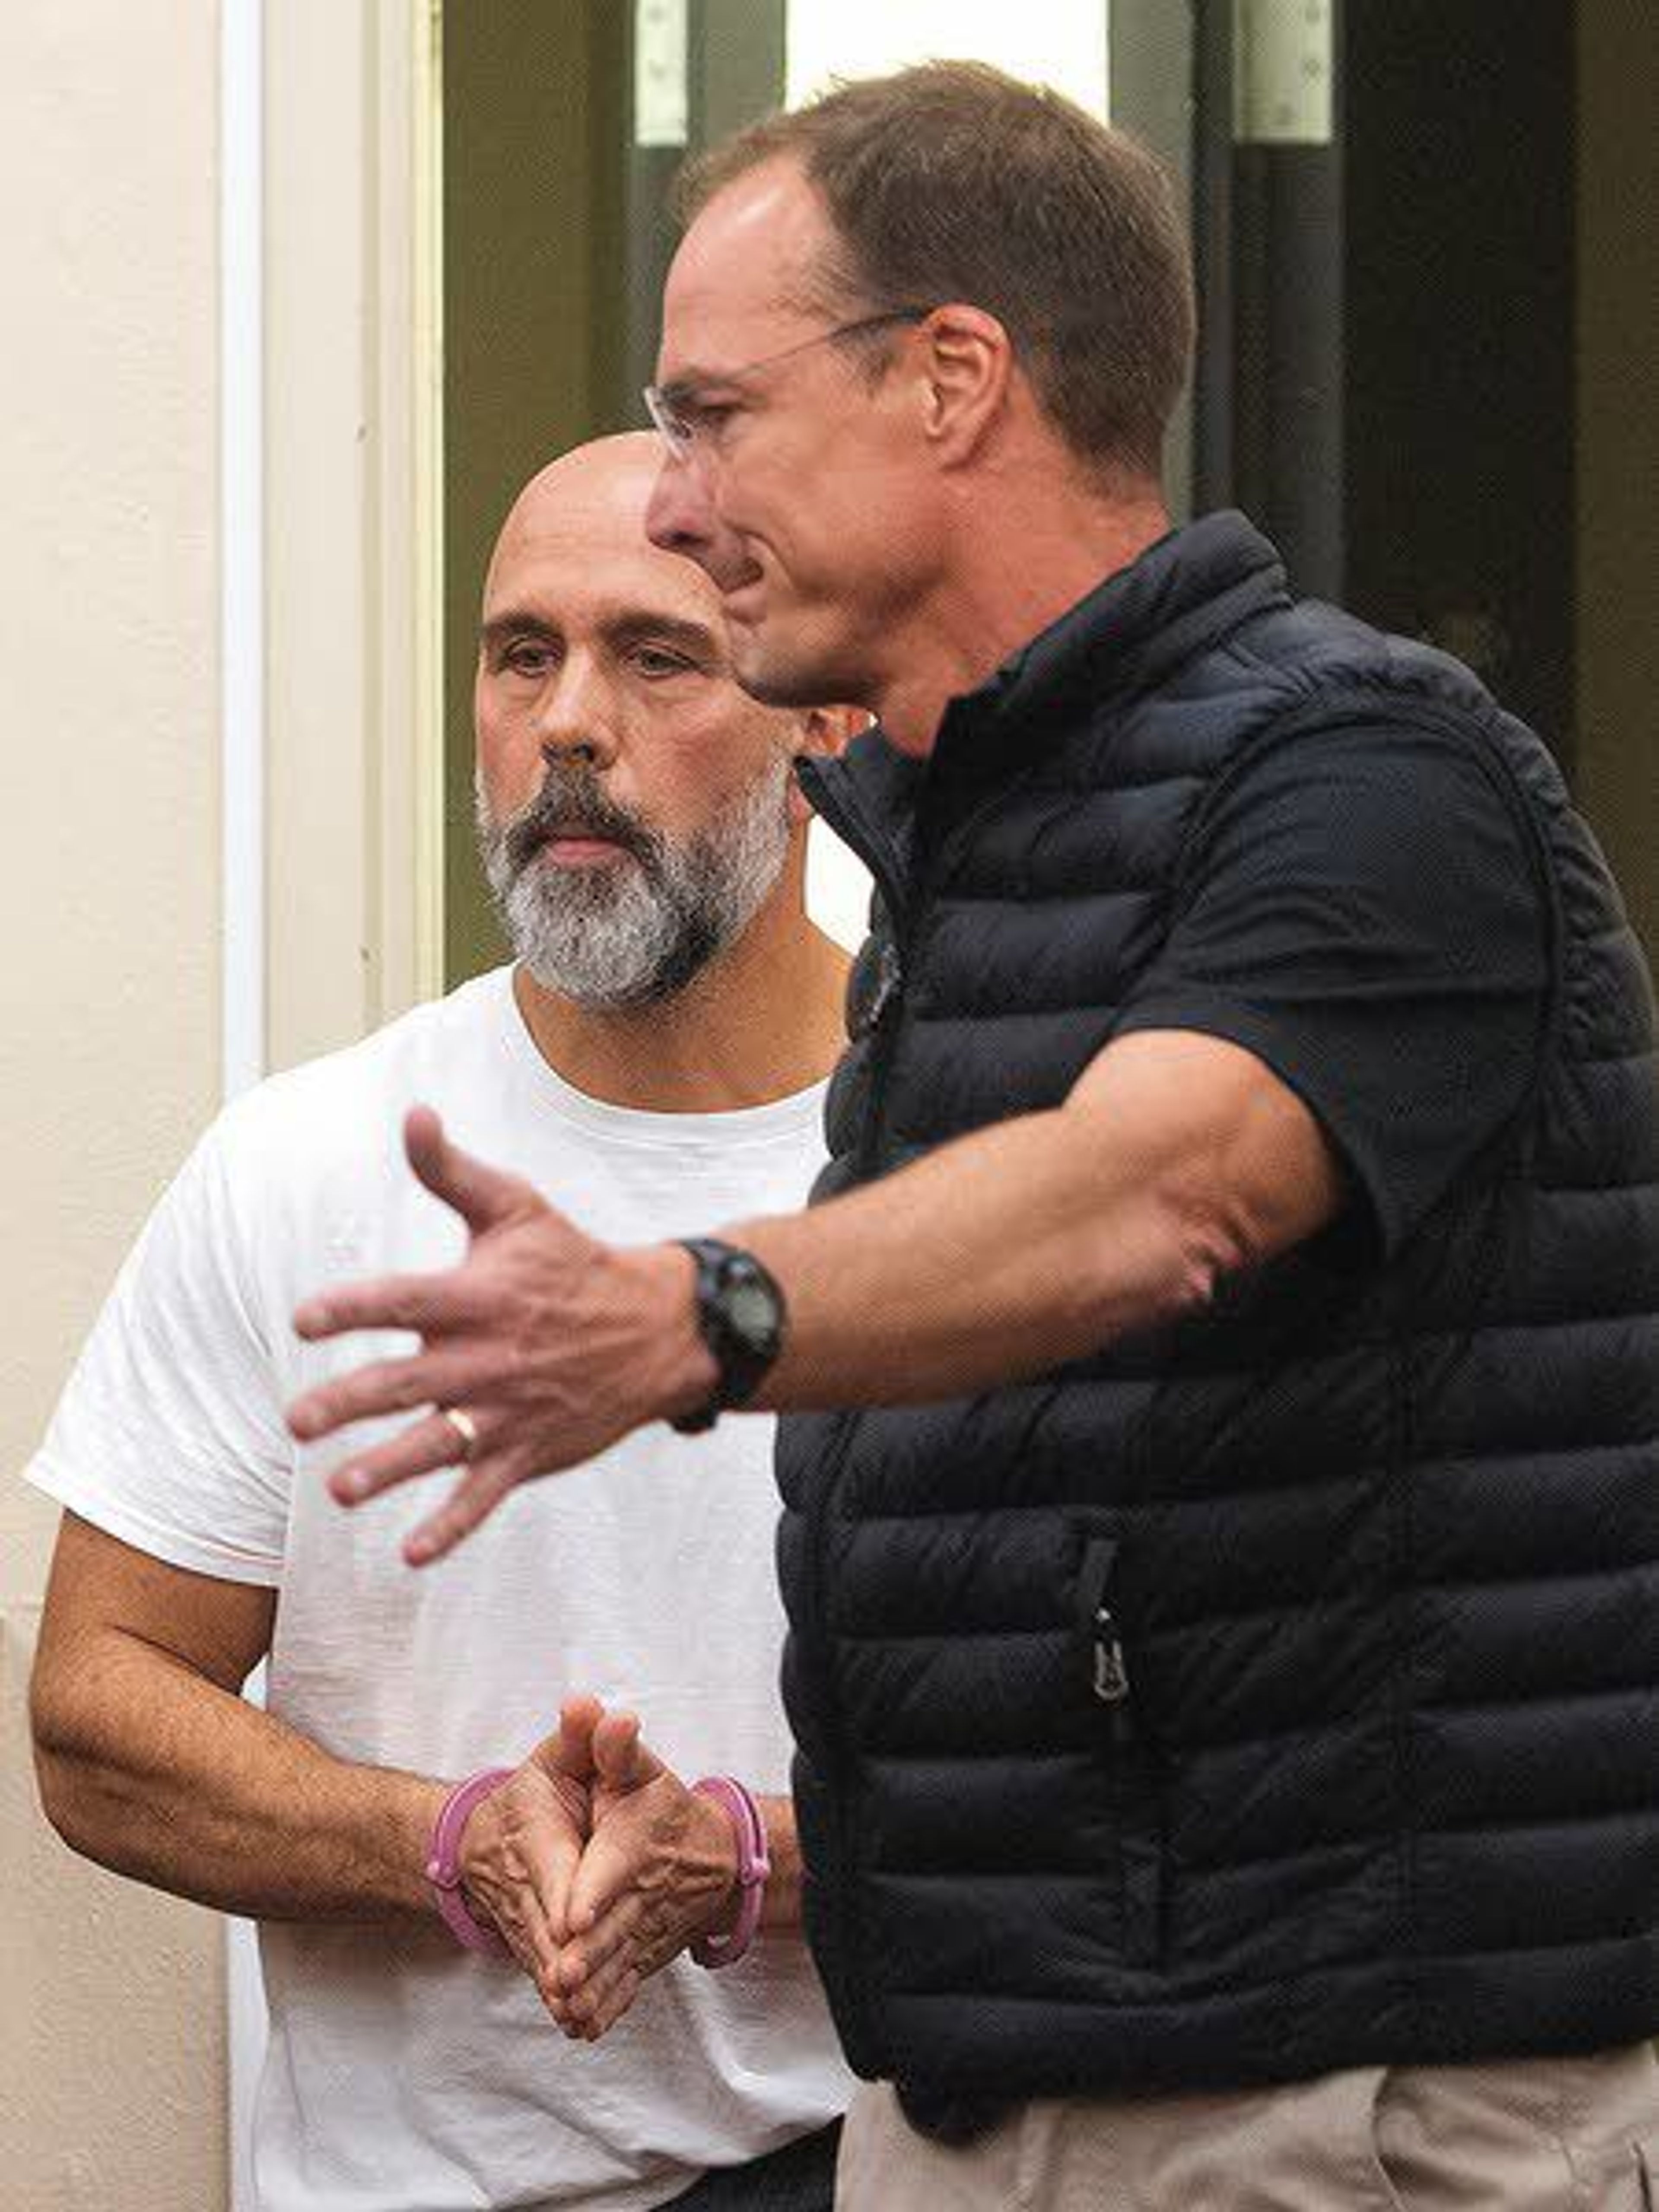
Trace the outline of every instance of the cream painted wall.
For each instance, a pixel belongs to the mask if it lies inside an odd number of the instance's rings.
[[[218,1080],[217,952],[216,410],[216,9],[205,0],[9,0],[0,10],[0,204],[7,208],[6,346],[0,352],[0,481],[5,487],[0,668],[0,1159],[5,1163],[6,1322],[0,1332],[0,2196],[30,2212],[216,2212],[223,2192],[223,2069],[219,1928],[209,1915],[118,1882],[71,1857],[37,1820],[23,1711],[28,1663],[55,1514],[15,1481],[86,1326],[146,1206],[216,1103]]]

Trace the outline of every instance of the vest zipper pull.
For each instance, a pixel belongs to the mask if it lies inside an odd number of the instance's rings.
[[[1118,1622],[1111,1604],[1110,1585],[1117,1561],[1119,1545],[1113,1540],[1099,1539],[1091,1541],[1085,1553],[1084,1577],[1092,1656],[1091,1687],[1096,1698],[1114,1711],[1115,1723],[1127,1719],[1126,1707],[1131,1688],[1127,1664]]]
[[[864,1032],[868,1035],[878,1029],[902,993],[903,977],[901,960],[896,945],[890,938],[883,938],[879,945],[877,977],[863,1024]]]
[[[1103,1607],[1097,1611],[1093,1681],[1095,1695],[1103,1703],[1114,1706],[1121,1704],[1129,1696],[1129,1680],[1121,1644],[1112,1614]]]

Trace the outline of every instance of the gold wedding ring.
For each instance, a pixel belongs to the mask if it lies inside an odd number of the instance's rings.
[[[453,1431],[459,1448],[458,1456],[463,1463],[467,1460],[478,1442],[478,1434],[475,1422],[465,1411],[458,1407],[442,1407],[437,1409],[440,1416]]]

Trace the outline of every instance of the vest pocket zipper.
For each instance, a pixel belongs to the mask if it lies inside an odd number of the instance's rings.
[[[1091,1656],[1091,1685],[1093,1697],[1109,1711],[1115,1739],[1127,1728],[1133,1734],[1130,1678],[1111,1587],[1121,1548],[1115,1538],[1097,1535],[1086,1540],[1080,1586],[1085,1626]]]
[[[1159,1764],[1138,1715],[1132,1646],[1126,1638],[1116,1587],[1124,1550],[1120,1535],[1086,1522],[1077,1593],[1090,1695],[1107,1722],[1108,1745],[1103,1762],[1115,1837],[1121,1948],[1127,1964],[1162,1966],[1166,1950],[1163,1786]]]

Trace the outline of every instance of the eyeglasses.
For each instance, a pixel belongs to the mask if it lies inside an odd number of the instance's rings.
[[[719,404],[701,398],[694,384],[672,382],[646,386],[642,396],[650,420],[663,440],[671,459],[682,463],[690,458],[701,436],[705,438],[722,411]],[[745,379],[820,346],[890,326],[921,322],[932,309],[908,306],[844,323],[756,361],[720,374],[720,383]]]

